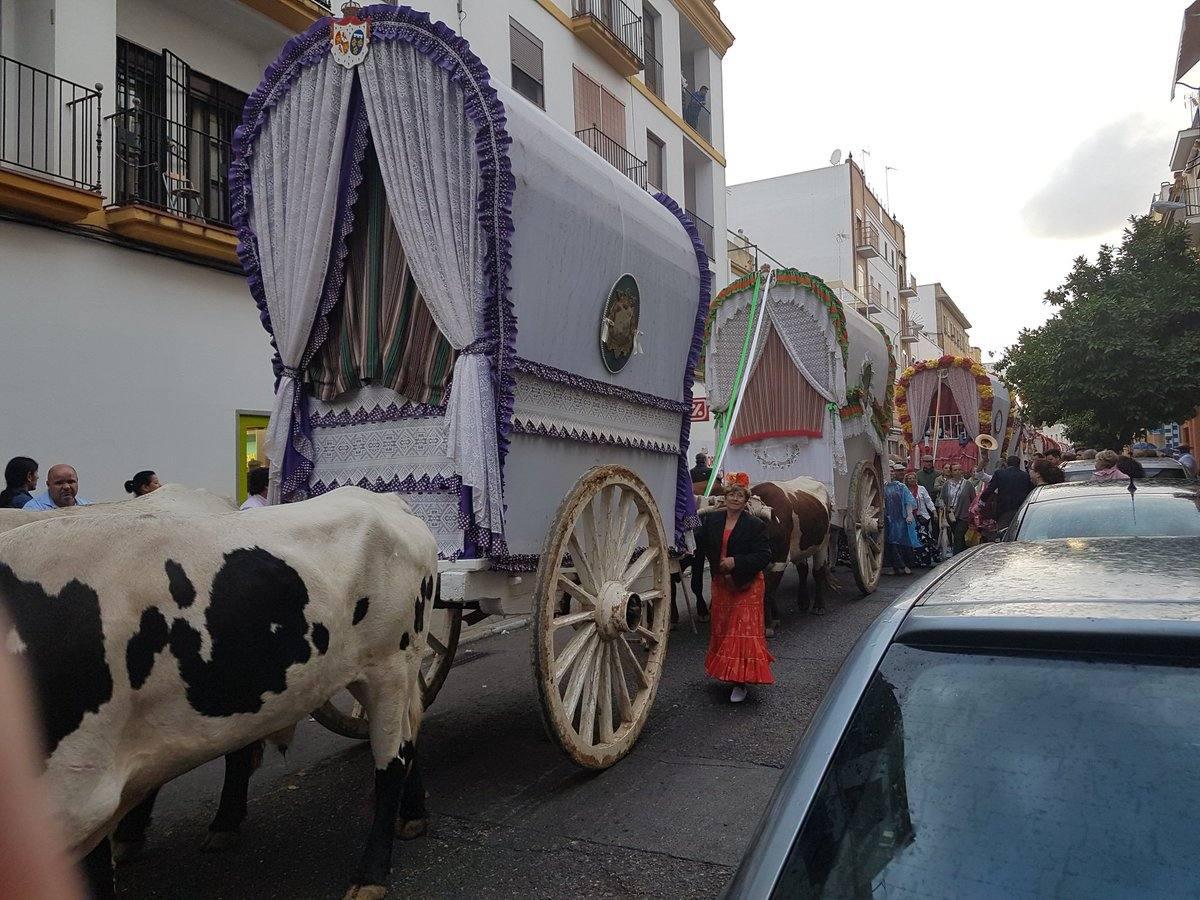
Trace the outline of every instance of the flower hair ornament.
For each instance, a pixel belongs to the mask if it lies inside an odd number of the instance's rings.
[[[726,488],[735,487],[740,487],[749,490],[750,482],[748,474],[744,472],[733,472],[727,474],[724,479],[724,484]]]

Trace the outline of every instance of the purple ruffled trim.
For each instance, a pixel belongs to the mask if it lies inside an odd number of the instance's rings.
[[[421,494],[452,493],[460,491],[462,485],[460,476],[424,475],[420,476],[410,475],[401,481],[398,475],[389,480],[364,478],[357,481],[340,481],[336,479],[326,482],[319,480],[313,483],[309,489],[313,497],[342,487],[352,485],[379,493]]]
[[[509,273],[511,269],[512,201],[515,184],[507,149],[510,144],[504,107],[491,83],[487,68],[471,50],[468,42],[441,22],[432,22],[428,14],[405,7],[374,5],[363,10],[372,22],[372,39],[384,41],[400,39],[406,41],[449,73],[451,80],[463,89],[465,114],[477,128],[475,146],[482,175],[477,211],[487,245],[484,262],[484,332],[478,343],[490,354],[495,391],[499,461],[502,474],[510,442],[515,381],[512,373],[516,342],[516,316],[509,292]],[[238,253],[263,324],[277,349],[263,290],[255,237],[249,225],[252,202],[249,161],[267,111],[283,97],[304,68],[322,61],[328,52],[329,18],[325,18],[286,43],[278,58],[267,69],[262,82],[247,101],[242,124],[234,134],[234,161],[229,175],[233,221],[239,237]],[[504,536],[482,531],[478,551],[504,553]],[[333,308],[322,303],[323,313],[315,327],[306,359],[320,346],[328,326],[323,317]],[[361,156],[357,157],[351,170],[361,180]],[[334,244],[335,258],[344,258],[344,249]],[[332,273],[336,281],[341,277],[340,262]],[[282,370],[276,361],[277,379]]]
[[[681,416],[681,428],[679,446],[679,467],[675,508],[675,546],[684,547],[684,532],[690,529],[688,524],[697,514],[688,460],[691,418],[690,405],[695,371],[703,345],[704,329],[711,297],[712,278],[706,249],[693,221],[681,207],[665,193],[659,192],[654,198],[669,210],[680,222],[691,239],[697,260],[700,282],[698,303],[693,335],[683,379],[683,395],[687,400],[687,412]]]
[[[392,402],[385,408],[377,404],[368,411],[364,406],[354,411],[344,410],[340,412],[330,411],[309,416],[313,428],[341,427],[368,424],[375,424],[419,418],[427,418],[442,417],[446,415],[447,407],[407,402],[401,405]]]
[[[678,453],[677,447],[661,442],[606,434],[598,431],[584,430],[562,426],[550,426],[523,421],[518,416],[513,419],[513,433],[532,435],[591,444],[617,446],[657,453],[674,455]]]
[[[690,417],[691,404],[638,391],[585,377],[541,363],[518,357],[514,366],[516,372],[529,374],[547,381],[566,385],[593,393],[625,400],[637,404],[679,413],[688,412]]]

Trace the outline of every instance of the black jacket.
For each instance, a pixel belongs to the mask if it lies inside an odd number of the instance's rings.
[[[1019,468],[1006,466],[995,473],[981,496],[986,499],[993,495],[997,495],[996,511],[997,515],[1016,510],[1031,491],[1033,486],[1028,474]]]
[[[735,586],[744,587],[771,564],[771,549],[765,522],[744,511],[739,517],[729,539],[726,554],[734,559],[735,565],[731,575]],[[726,520],[726,511],[721,510],[703,514],[700,527],[696,531],[697,551],[708,560],[714,577],[720,573],[720,551]]]

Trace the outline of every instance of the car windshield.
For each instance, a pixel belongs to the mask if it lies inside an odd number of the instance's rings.
[[[1054,497],[1029,504],[1018,524],[1015,540],[1035,541],[1062,538],[1141,536],[1200,536],[1200,506],[1197,495],[1184,491],[1173,493],[1128,492],[1123,490],[1104,494],[1084,493],[1074,496]],[[1070,488],[1063,491],[1089,490]]]
[[[1167,480],[1186,481],[1186,473],[1182,466],[1152,466],[1142,463],[1145,474],[1141,480],[1169,481]],[[1080,482],[1092,480],[1095,467],[1080,468],[1072,468],[1065,470],[1065,480],[1071,482]]]
[[[1200,766],[1196,765],[1196,736],[1200,727],[1200,669],[1111,660],[961,653],[917,649],[893,645],[872,680],[825,775],[773,894],[777,897],[1126,896],[1191,896],[1200,880],[1200,858],[1193,850],[1193,821],[1200,798]]]

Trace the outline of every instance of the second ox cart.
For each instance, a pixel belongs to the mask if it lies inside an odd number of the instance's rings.
[[[492,78],[461,36],[407,7],[373,6],[341,21],[323,20],[288,43],[247,105],[232,175],[241,257],[275,350],[277,385],[269,430],[273,492],[292,502],[348,484],[401,493],[436,536],[441,554],[439,618],[423,683],[430,701],[451,663],[463,614],[531,613],[533,670],[547,727],[571,758],[586,767],[608,767],[631,749],[649,714],[667,655],[671,571],[696,513],[687,466],[691,388],[710,293],[709,261],[694,224],[669,197],[648,191]],[[317,718],[347,735],[366,736],[366,723],[356,711],[327,706]],[[331,45],[331,29],[351,29],[349,41]]]
[[[864,594],[875,591],[882,571],[883,467],[887,432],[891,424],[895,365],[890,343],[883,331],[855,312],[846,312],[840,300],[819,278],[792,268],[749,275],[730,285],[712,303],[707,323],[706,384],[725,448],[723,468],[747,472],[752,483],[808,476],[823,484],[833,502],[833,526],[847,542],[855,582]]]

